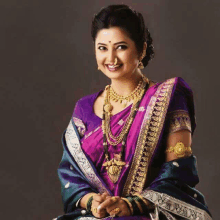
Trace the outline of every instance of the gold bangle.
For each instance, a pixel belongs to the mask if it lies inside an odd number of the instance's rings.
[[[125,201],[128,205],[130,209],[131,213],[132,216],[133,214],[133,209],[132,205],[127,198],[125,198],[121,197],[121,199]]]
[[[180,158],[191,155],[192,154],[192,150],[190,146],[189,147],[185,147],[185,145],[181,142],[177,142],[175,146],[174,147],[170,146],[167,148],[166,153],[170,153],[174,152],[175,155],[179,158]]]

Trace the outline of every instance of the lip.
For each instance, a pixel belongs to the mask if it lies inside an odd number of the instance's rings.
[[[105,64],[105,66],[106,66],[108,70],[112,72],[112,71],[116,71],[123,65],[121,64],[116,64],[120,66],[113,68],[109,68],[108,64]],[[111,65],[110,63],[109,65]],[[113,65],[114,65],[114,64],[113,63]]]

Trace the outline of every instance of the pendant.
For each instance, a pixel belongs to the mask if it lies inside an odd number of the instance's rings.
[[[106,104],[105,104],[104,108],[105,112],[110,113],[112,111],[113,107],[110,103]]]
[[[123,108],[125,108],[127,105],[127,100],[123,100],[122,103]]]
[[[110,179],[113,183],[116,183],[118,180],[120,176],[121,172],[122,169],[125,164],[126,166],[126,163],[120,160],[115,159],[117,158],[113,158],[109,161],[107,161],[102,165],[106,167],[107,173]]]

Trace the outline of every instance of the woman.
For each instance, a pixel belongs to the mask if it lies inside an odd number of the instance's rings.
[[[57,172],[61,182],[65,215],[59,217],[56,219],[91,219],[102,218],[109,219],[113,218],[120,219],[212,219],[202,194],[194,188],[199,181],[196,168],[196,157],[192,154],[191,143],[191,138],[196,126],[195,121],[193,97],[192,91],[184,80],[178,77],[166,80],[165,82],[155,83],[149,80],[142,74],[142,70],[154,56],[152,41],[149,31],[145,27],[143,16],[125,5],[110,5],[99,12],[94,18],[92,24],[92,34],[98,67],[111,81],[110,85],[97,93],[84,97],[77,102],[70,122],[62,137],[62,142],[64,149],[63,156]]]

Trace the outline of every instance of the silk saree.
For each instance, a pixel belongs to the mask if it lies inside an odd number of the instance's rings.
[[[152,219],[167,219],[178,220],[185,219],[208,220],[212,219],[203,195],[195,188],[199,181],[196,164],[196,157],[192,155],[186,158],[181,158],[173,161],[165,162],[165,149],[166,138],[169,133],[185,129],[190,131],[193,135],[196,125],[192,91],[186,82],[180,77],[176,77],[162,82],[157,83],[147,90],[140,104],[138,111],[129,131],[123,160],[127,163],[122,169],[120,176],[117,182],[113,184],[108,177],[106,169],[102,165],[105,161],[103,146],[103,137],[101,125],[102,121],[93,111],[93,105],[95,100],[102,91],[82,98],[77,103],[70,121],[62,136],[63,152],[63,156],[58,168],[58,174],[61,184],[61,191],[65,214],[57,217],[57,220],[94,220],[96,218],[84,212],[77,207],[77,203],[81,197],[91,192],[100,193],[107,191],[110,195],[126,197],[137,192],[154,204],[154,211],[147,216],[139,216],[113,217],[118,220],[129,219],[149,220]],[[131,110],[131,106],[128,106],[120,112],[112,116],[110,122],[112,133],[115,135],[119,134]],[[116,146],[109,146],[110,158],[119,153],[121,145]],[[110,217],[103,218],[107,220],[113,219]]]

